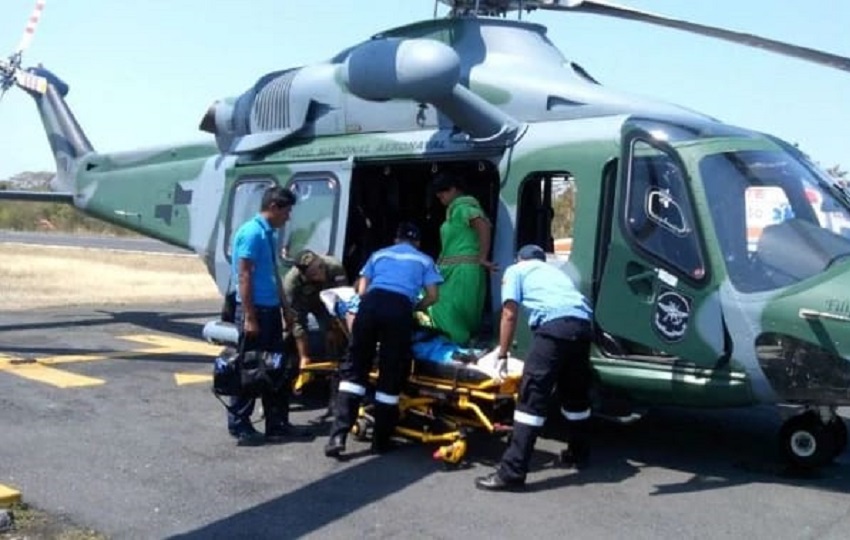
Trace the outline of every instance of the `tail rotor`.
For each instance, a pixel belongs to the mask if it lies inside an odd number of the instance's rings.
[[[25,90],[42,94],[46,91],[47,85],[46,79],[21,68],[22,55],[31,43],[46,4],[46,0],[36,0],[35,6],[29,18],[17,48],[6,60],[0,59],[0,100],[15,83]]]

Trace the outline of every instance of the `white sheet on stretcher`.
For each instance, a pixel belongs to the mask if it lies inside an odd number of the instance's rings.
[[[480,358],[473,364],[468,364],[468,368],[473,368],[486,374],[492,379],[501,380],[501,376],[498,372],[498,358],[499,350],[497,347]],[[509,357],[507,366],[508,376],[521,376],[524,364],[522,360],[511,356]]]
[[[336,316],[335,306],[338,301],[349,302],[355,295],[355,288],[348,286],[332,288],[320,291],[319,296],[324,305],[330,314]]]

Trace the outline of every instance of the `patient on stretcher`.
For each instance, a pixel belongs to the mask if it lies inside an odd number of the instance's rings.
[[[463,379],[478,381],[489,379],[501,380],[498,370],[498,348],[491,350],[465,348],[451,341],[447,337],[431,328],[422,327],[415,331],[413,336],[412,353],[417,364],[414,370],[451,376],[459,370],[468,372]],[[359,304],[359,298],[352,287],[339,287],[321,291],[320,297],[330,313],[345,322],[349,331]],[[522,375],[523,361],[514,357],[509,357],[507,367],[508,377],[518,377]]]

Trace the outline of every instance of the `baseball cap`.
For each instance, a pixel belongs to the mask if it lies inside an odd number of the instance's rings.
[[[540,246],[532,244],[528,244],[520,248],[517,254],[517,260],[530,260],[534,259],[546,262],[546,255],[544,250]]]
[[[435,193],[439,193],[455,187],[463,191],[465,186],[464,178],[452,173],[444,172],[442,173],[438,173],[434,178],[432,182],[432,187]]]
[[[396,238],[401,240],[414,241],[418,242],[421,238],[421,233],[419,228],[415,224],[408,222],[403,222],[397,227]]]

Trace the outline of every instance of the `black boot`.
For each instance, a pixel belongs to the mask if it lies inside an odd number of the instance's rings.
[[[347,392],[339,392],[334,407],[334,418],[330,433],[330,438],[324,449],[324,453],[328,457],[338,458],[344,452],[347,436],[357,417],[361,397]]]
[[[567,421],[567,448],[562,451],[560,457],[561,464],[566,467],[581,469],[585,468],[589,464],[590,450],[590,446],[588,430],[589,424],[589,420]]]
[[[263,396],[263,403],[265,414],[265,437],[267,442],[281,442],[290,439],[310,437],[313,434],[308,430],[292,425],[289,420],[289,405],[290,395],[289,386],[286,386],[276,394],[272,396]]]
[[[374,425],[371,449],[372,453],[382,454],[392,450],[395,446],[392,439],[399,416],[398,406],[380,403],[375,403],[374,412]]]

